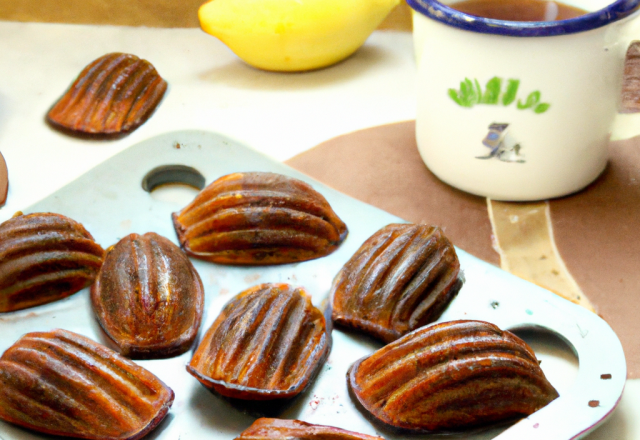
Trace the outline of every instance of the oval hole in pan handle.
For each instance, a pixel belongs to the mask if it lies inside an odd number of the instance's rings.
[[[513,328],[509,330],[524,340],[535,352],[541,367],[545,373],[547,378],[561,395],[568,391],[574,384],[579,368],[579,360],[575,347],[568,341],[559,334],[540,327],[527,327],[523,328]]]
[[[619,402],[626,379],[626,364],[622,347],[617,337],[609,325],[597,315],[575,304],[559,299],[532,298],[531,304],[537,302],[541,299],[545,302],[553,302],[552,307],[545,310],[550,313],[530,322],[507,326],[507,329],[520,333],[523,329],[549,332],[562,341],[572,350],[578,359],[579,365],[577,375],[567,391],[560,393],[560,397],[538,411],[523,419],[499,435],[495,439],[505,440],[526,439],[565,440],[581,438],[600,424],[611,415]]]
[[[183,184],[202,190],[205,185],[205,177],[195,168],[183,165],[163,165],[153,169],[146,174],[142,181],[142,187],[146,192],[151,192],[160,185],[169,184]]]

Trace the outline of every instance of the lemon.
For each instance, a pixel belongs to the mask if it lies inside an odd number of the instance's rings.
[[[199,19],[203,30],[219,39],[244,61],[257,68],[275,71],[301,71],[315,69],[331,65],[347,57],[357,50],[400,0],[213,0],[199,7]]]

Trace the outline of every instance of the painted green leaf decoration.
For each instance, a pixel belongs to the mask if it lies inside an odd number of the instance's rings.
[[[478,102],[478,95],[473,83],[470,79],[466,78],[465,80],[460,83],[460,90],[457,96],[459,105],[466,107],[471,107]]]
[[[482,90],[478,80],[476,79],[474,79],[475,88],[476,90],[476,94],[478,98],[478,103],[482,103]]]
[[[545,112],[549,109],[550,105],[549,103],[540,103],[534,108],[534,112],[538,114],[544,113]]]
[[[472,106],[471,101],[472,87],[470,88],[468,83],[466,82],[468,81],[462,81],[460,84],[460,91],[459,96],[463,106],[467,107],[471,107]]]
[[[517,108],[520,109],[526,109],[530,108],[534,106],[538,103],[540,99],[540,95],[541,95],[539,91],[534,91],[529,94],[527,98],[526,103],[522,104],[521,100],[518,100]]]
[[[508,79],[506,90],[502,97],[502,103],[505,107],[509,105],[515,100],[519,86],[520,80],[516,79]]]
[[[470,79],[466,78],[465,80],[460,82],[460,90],[450,89],[448,91],[450,98],[459,105],[465,107],[471,107],[479,102],[479,97],[473,83]]]
[[[466,78],[465,77],[464,85],[465,83],[465,88],[467,95],[467,102],[469,103],[469,107],[471,107],[479,102],[479,94],[477,88],[474,87],[474,85],[470,79]]]
[[[502,92],[503,79],[499,77],[495,76],[487,81],[484,92],[478,80],[474,78],[474,80],[467,78],[460,82],[460,89],[448,89],[448,94],[451,99],[459,105],[465,107],[472,107],[477,104],[497,105],[501,102],[503,106],[507,106],[513,103],[516,99],[520,83],[520,79],[508,79],[506,83],[506,90]],[[538,114],[546,112],[550,108],[550,103],[541,103],[541,92],[537,90],[530,93],[524,102],[518,98],[517,104],[517,108],[521,110],[527,109],[531,109]]]
[[[465,106],[461,99],[459,97],[458,91],[452,88],[448,90],[448,93],[452,100],[454,100],[457,104],[461,106]]]
[[[498,77],[493,77],[488,81],[486,85],[484,94],[482,96],[481,103],[494,105],[498,103],[502,86],[502,79]]]

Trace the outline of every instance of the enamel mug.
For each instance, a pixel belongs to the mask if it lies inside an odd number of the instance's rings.
[[[495,20],[468,15],[448,7],[454,1],[407,0],[414,11],[414,39],[418,63],[416,135],[419,151],[427,167],[443,181],[464,191],[498,200],[525,201],[553,198],[579,191],[597,178],[605,168],[607,161],[607,148],[620,103],[625,55],[633,34],[640,38],[638,5],[640,0],[620,0],[610,4],[607,0],[570,0],[562,2],[591,12],[575,18],[553,22],[522,22]]]

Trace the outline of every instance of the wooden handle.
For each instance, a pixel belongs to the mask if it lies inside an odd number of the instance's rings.
[[[7,196],[9,183],[8,178],[8,171],[6,163],[1,153],[0,154],[0,208],[5,204]]]
[[[640,112],[640,41],[634,41],[630,43],[626,54],[621,98],[620,113],[636,113]]]

